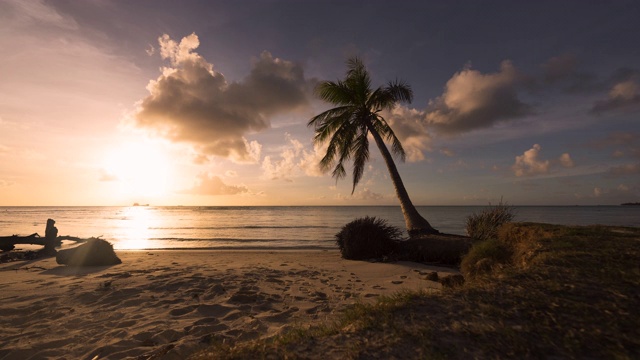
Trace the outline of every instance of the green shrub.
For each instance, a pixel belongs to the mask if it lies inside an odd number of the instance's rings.
[[[498,270],[510,264],[513,252],[511,248],[500,239],[493,238],[474,244],[468,253],[464,256],[460,265],[461,272],[465,278],[472,279],[482,275],[491,274],[494,270]]]
[[[513,213],[513,208],[505,203],[501,200],[498,205],[485,209],[479,214],[475,213],[468,217],[466,223],[466,230],[468,235],[475,240],[484,240],[496,238],[498,230],[500,226],[513,220],[515,216]]]
[[[335,236],[343,258],[347,259],[358,260],[383,257],[393,253],[397,248],[402,235],[402,231],[396,227],[387,224],[386,220],[368,216],[366,217],[357,219],[345,225]]]

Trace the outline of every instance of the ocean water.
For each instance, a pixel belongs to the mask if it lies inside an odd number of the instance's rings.
[[[343,225],[359,217],[374,216],[385,219],[391,224],[404,229],[405,225],[400,208],[396,206],[381,206],[273,207],[172,207],[133,206],[129,207],[0,207],[0,236],[39,234],[43,236],[47,218],[54,219],[60,235],[67,235],[85,238],[99,236],[113,244],[116,249],[175,249],[184,248],[217,249],[335,249],[335,235]],[[517,221],[538,222],[569,225],[591,225],[596,224],[640,227],[640,206],[523,206],[514,208]],[[418,206],[418,210],[437,229],[445,233],[465,234],[465,221],[468,216],[482,211],[485,207],[479,206]]]

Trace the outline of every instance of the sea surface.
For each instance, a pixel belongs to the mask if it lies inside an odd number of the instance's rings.
[[[67,235],[83,238],[100,237],[112,243],[117,249],[336,249],[335,236],[345,224],[359,217],[373,216],[385,219],[392,225],[405,229],[404,220],[399,206],[378,206],[216,207],[171,207],[132,206],[128,207],[0,207],[0,236],[39,234],[43,237],[47,218],[55,219],[60,236]],[[515,221],[538,222],[569,225],[591,225],[595,224],[640,227],[640,206],[514,206]],[[482,206],[418,206],[418,211],[437,229],[444,233],[465,234],[465,222],[467,217],[486,208]]]

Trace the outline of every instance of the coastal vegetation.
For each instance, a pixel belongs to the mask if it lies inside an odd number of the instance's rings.
[[[338,181],[346,176],[345,163],[353,159],[353,192],[363,175],[365,166],[370,157],[368,135],[372,136],[386,164],[402,209],[409,234],[435,234],[439,233],[427,220],[420,215],[411,201],[396,166],[391,153],[385,143],[385,139],[391,143],[391,151],[403,161],[406,155],[401,143],[389,125],[380,113],[384,110],[391,110],[400,102],[412,102],[413,94],[411,87],[405,82],[397,80],[372,90],[370,75],[362,61],[355,56],[347,61],[347,70],[345,79],[336,81],[324,81],[318,84],[315,90],[320,99],[337,106],[313,117],[307,124],[315,129],[314,144],[328,144],[325,156],[320,161],[321,170],[327,171],[333,168],[332,175]]]
[[[466,224],[466,229],[467,233],[472,239],[481,241],[496,238],[498,229],[504,224],[511,222],[515,216],[513,208],[501,200],[497,205],[485,209],[478,214],[475,213],[467,217]]]
[[[340,232],[336,234],[336,241],[343,258],[353,260],[358,260],[387,257],[397,251],[400,245],[402,231],[396,227],[390,225],[383,219],[368,216],[363,218],[357,219],[343,226]]]
[[[477,242],[463,261],[461,272],[466,280],[463,285],[436,292],[404,292],[380,299],[376,304],[358,304],[345,310],[339,318],[330,323],[297,328],[275,337],[248,342],[219,344],[193,357],[199,359],[286,358],[290,359],[355,358],[605,358],[628,359],[640,357],[640,318],[634,315],[640,305],[640,228],[593,226],[582,227],[527,223],[508,223],[500,227],[495,238]]]

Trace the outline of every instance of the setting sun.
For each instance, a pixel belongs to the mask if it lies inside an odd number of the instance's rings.
[[[169,168],[170,160],[166,152],[158,146],[146,143],[129,143],[112,150],[107,156],[104,163],[104,176],[110,177],[119,184],[118,188],[121,194],[145,197],[154,197],[167,194],[170,182],[169,175]]]

